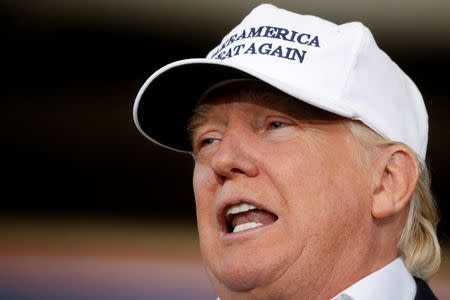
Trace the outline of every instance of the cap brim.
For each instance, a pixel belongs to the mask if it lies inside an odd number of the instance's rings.
[[[135,100],[133,111],[134,122],[141,133],[156,144],[178,152],[191,152],[191,144],[187,131],[188,122],[201,95],[211,86],[225,80],[241,78],[253,78],[261,80],[301,100],[318,107],[346,117],[354,117],[354,112],[320,95],[313,95],[304,90],[301,95],[291,93],[289,87],[275,79],[259,73],[244,66],[236,65],[227,61],[199,58],[197,59],[188,59],[175,62],[168,65],[155,72],[142,86]]]
[[[197,102],[206,89],[217,83],[228,79],[241,78],[252,78],[251,75],[236,68],[220,64],[216,64],[207,59],[193,59],[176,62],[161,69],[146,81],[139,92],[134,105],[133,113],[134,121],[140,132],[155,143],[172,150],[183,152],[191,152],[191,144],[187,132],[188,121],[192,114]]]

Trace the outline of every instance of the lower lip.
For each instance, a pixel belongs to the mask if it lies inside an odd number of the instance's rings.
[[[250,238],[255,234],[266,234],[268,233],[263,231],[274,230],[279,222],[278,218],[277,220],[270,224],[264,225],[257,227],[245,230],[238,232],[222,232],[221,237],[221,239],[225,242],[229,241],[233,241],[237,239],[241,240],[242,239]]]

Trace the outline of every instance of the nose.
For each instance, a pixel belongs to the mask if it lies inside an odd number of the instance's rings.
[[[258,175],[258,170],[255,157],[257,156],[257,148],[250,141],[251,138],[241,130],[237,130],[232,132],[227,132],[221,141],[210,162],[211,167],[221,183],[223,183],[228,180],[241,176],[254,177]]]

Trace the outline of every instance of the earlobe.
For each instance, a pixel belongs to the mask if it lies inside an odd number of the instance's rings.
[[[373,199],[374,199],[372,205],[372,216],[377,219],[381,219],[386,218],[392,216],[395,212],[395,202],[393,198],[389,194],[384,192],[384,193],[376,195]]]
[[[414,192],[419,173],[417,160],[413,152],[407,147],[401,144],[395,144],[383,149],[383,153],[380,157],[378,168],[380,175],[376,177],[375,187],[373,191],[372,216],[377,219],[381,219],[393,216],[407,208],[410,200]]]

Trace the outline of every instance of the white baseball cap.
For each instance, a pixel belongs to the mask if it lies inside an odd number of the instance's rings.
[[[421,159],[425,159],[428,136],[428,116],[421,94],[413,82],[377,45],[369,29],[359,22],[354,22],[338,25],[315,16],[297,14],[268,4],[262,4],[253,9],[205,58],[186,59],[168,64],[154,73],[141,87],[134,104],[133,115],[136,126],[143,135],[157,144],[176,151],[191,152],[191,147],[186,129],[187,123],[200,96],[211,86],[221,81],[238,78],[256,78],[308,104],[351,119],[358,120],[389,140],[401,142],[409,146]]]

